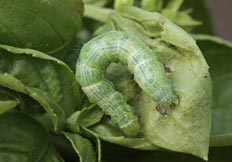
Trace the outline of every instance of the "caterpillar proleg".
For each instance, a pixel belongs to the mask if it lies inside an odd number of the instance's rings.
[[[134,79],[145,93],[152,97],[161,107],[169,106],[177,101],[177,97],[174,92],[172,85],[165,72],[163,65],[158,60],[156,56],[145,43],[132,36],[120,31],[110,31],[110,32],[97,36],[85,44],[82,49],[76,65],[76,78],[84,92],[92,103],[96,103],[106,114],[111,116],[112,120],[119,125],[126,135],[131,136],[137,135],[140,130],[137,117],[134,113],[134,108],[126,103],[126,101],[121,93],[115,90],[112,83],[106,79],[104,74],[107,67],[111,62],[121,62],[127,65],[129,71],[134,74]]]

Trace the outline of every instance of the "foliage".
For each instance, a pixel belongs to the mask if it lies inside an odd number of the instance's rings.
[[[164,162],[187,161],[200,162],[208,159],[210,162],[231,161],[232,131],[231,82],[232,43],[212,35],[213,31],[208,12],[203,0],[112,0],[108,1],[103,0],[41,0],[11,0],[0,2],[0,130],[0,161],[51,162],[78,161],[78,156],[80,162],[111,162],[118,161],[125,162],[132,161],[143,162],[166,161]],[[110,100],[106,103],[93,102],[85,92],[83,86],[79,85],[81,72],[88,79],[96,80],[95,76],[86,75],[84,70],[76,69],[76,62],[86,61],[80,55],[88,49],[93,55],[100,51],[104,53],[103,47],[98,38],[113,34],[112,30],[116,30],[134,37],[140,44],[122,48],[128,44],[121,39],[117,45],[112,44],[114,38],[105,40],[106,47],[114,52],[119,52],[124,48],[126,54],[133,55],[133,51],[138,48],[149,48],[151,57],[157,57],[159,63],[165,72],[164,76],[170,81],[179,100],[165,108],[159,106],[159,101],[151,98],[137,82],[137,78],[125,64],[130,61],[112,62],[94,59],[96,64],[88,64],[93,70],[95,66],[106,64],[106,70],[100,68],[101,76],[104,76],[112,87],[124,96],[126,101],[132,108],[140,126],[138,135],[129,137],[111,117],[115,111],[107,112],[101,110],[101,105],[119,103]],[[141,64],[140,54],[136,53],[136,60]],[[92,44],[89,45],[85,42],[94,37]],[[156,74],[156,69],[148,72]],[[84,55],[85,59],[88,59],[88,55]],[[123,115],[119,119],[124,119]]]

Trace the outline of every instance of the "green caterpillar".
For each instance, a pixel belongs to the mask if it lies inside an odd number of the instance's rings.
[[[157,58],[145,43],[132,36],[120,31],[111,31],[94,38],[85,44],[82,49],[76,65],[76,77],[84,92],[92,103],[96,103],[106,114],[110,115],[113,121],[119,125],[126,135],[131,136],[136,136],[139,132],[140,129],[137,117],[134,113],[133,107],[127,104],[123,95],[114,89],[113,84],[105,78],[105,71],[108,65],[112,62],[121,62],[127,65],[130,72],[134,74],[134,79],[143,90],[146,93],[154,99],[159,105],[159,107],[165,107],[169,106],[177,101],[177,97],[174,92],[172,85],[165,73],[163,65],[159,62]]]

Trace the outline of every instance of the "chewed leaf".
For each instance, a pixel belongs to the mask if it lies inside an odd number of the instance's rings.
[[[193,58],[189,61],[185,58],[181,58],[177,52],[176,55],[172,54],[177,60],[171,65],[164,61],[168,67],[172,70],[172,74],[170,74],[171,79],[175,81],[175,85],[177,94],[180,98],[180,102],[179,106],[173,108],[168,115],[162,115],[156,108],[157,104],[150,97],[143,93],[133,81],[127,78],[131,78],[131,74],[128,72],[126,73],[122,65],[115,66],[110,66],[109,73],[110,76],[115,79],[116,88],[124,94],[130,104],[134,105],[140,118],[140,122],[143,128],[143,136],[153,144],[171,150],[189,153],[206,158],[209,144],[210,120],[210,112],[209,105],[210,107],[211,89],[207,68],[205,70],[205,74],[202,73],[201,82],[194,72],[198,68],[202,68],[201,64],[197,64],[194,69],[190,68],[186,69],[182,67],[192,67],[188,64],[192,63],[192,65],[197,62],[197,56],[192,56]],[[107,129],[105,124],[99,124],[92,128],[92,129],[97,132],[99,137],[107,141],[124,145],[126,140],[121,140],[125,142],[115,141],[120,138],[120,134],[116,134],[113,132],[109,137],[109,130],[112,130],[112,126]],[[164,57],[165,57],[171,53],[167,49],[166,54],[155,51]],[[135,148],[131,146],[136,142],[135,137],[133,142],[125,144],[126,146]],[[121,76],[117,75],[120,71]],[[208,78],[204,78],[206,74]],[[196,60],[196,62],[192,60]]]
[[[194,71],[199,68],[188,70],[185,74],[182,70],[178,75],[178,68],[182,69],[182,68],[186,66],[186,62],[181,61],[175,64],[177,66],[168,66],[176,72],[176,77],[173,73],[173,78],[178,96],[179,96],[180,102],[178,106],[174,107],[165,115],[159,112],[157,108],[157,104],[144,94],[141,94],[140,99],[137,105],[140,109],[141,121],[144,126],[144,134],[147,139],[151,142],[159,146],[169,149],[182,152],[190,153],[201,157],[207,160],[208,148],[209,144],[210,116],[210,99],[211,95],[208,93],[211,93],[209,81],[205,81],[205,83],[194,79],[201,79],[196,76]],[[202,73],[202,79],[205,75],[209,77],[207,73]],[[184,79],[180,80],[178,79],[184,76]]]
[[[135,99],[135,104],[137,100],[137,104],[140,114],[142,115],[141,120],[144,130],[144,134],[147,139],[154,144],[168,149],[192,154],[201,157],[206,160],[208,153],[209,141],[211,122],[211,114],[210,110],[211,102],[211,80],[208,71],[208,67],[200,51],[190,36],[183,34],[179,34],[186,37],[181,38],[179,43],[184,39],[189,40],[187,45],[192,47],[190,48],[183,48],[184,44],[179,49],[178,46],[172,49],[173,48],[165,47],[162,42],[155,50],[154,48],[154,53],[157,53],[161,61],[168,69],[169,76],[172,81],[176,93],[179,99],[179,103],[164,114],[157,108],[157,104],[150,99],[149,97],[142,93],[139,99]],[[166,38],[171,42],[179,38],[170,36]],[[179,29],[180,32],[183,32]]]
[[[58,60],[40,52],[32,50],[26,49],[22,49],[6,46],[0,45],[0,81],[1,79],[0,86],[6,87],[15,91],[23,93],[31,97],[35,100],[41,104],[51,117],[55,125],[55,129],[61,128],[64,122],[64,118],[74,112],[78,101],[78,86],[75,80],[74,74],[71,71],[64,63]]]
[[[19,162],[17,161],[28,162],[39,161],[42,157],[44,154],[48,146],[48,134],[41,124],[38,121],[31,117],[23,113],[15,112],[6,112],[8,113],[1,114],[0,117],[0,131],[1,129],[0,138],[1,139],[0,146],[0,161],[5,162]]]
[[[208,66],[199,48],[196,43],[189,34],[161,14],[154,12],[150,12],[134,7],[125,7],[118,13],[114,13],[108,25],[100,29],[97,33],[103,33],[110,30],[118,30],[126,32],[142,40],[153,50],[152,54],[158,56],[158,60],[162,63],[167,75],[174,87],[174,91],[177,95],[178,101],[168,108],[164,108],[158,103],[154,102],[152,98],[147,96],[135,83],[136,77],[128,73],[120,76],[116,79],[115,75],[120,75],[122,72],[122,66],[115,67],[109,75],[116,85],[117,90],[123,93],[127,99],[128,103],[135,107],[136,114],[139,119],[139,123],[142,129],[138,137],[143,137],[151,143],[156,146],[170,150],[192,154],[200,157],[206,160],[208,154],[209,140],[211,124],[211,113],[210,109],[211,101],[211,81],[208,70]],[[108,135],[106,131],[104,137],[98,136],[103,139]],[[118,46],[123,45],[125,43],[119,43]],[[133,51],[133,49],[128,49],[128,51]],[[169,93],[165,93],[164,98]]]

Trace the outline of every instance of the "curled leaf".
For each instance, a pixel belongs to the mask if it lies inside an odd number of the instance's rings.
[[[0,114],[5,112],[17,106],[20,102],[18,98],[13,94],[8,91],[5,88],[1,87],[0,88]]]
[[[82,135],[66,132],[64,132],[64,134],[66,137],[71,143],[74,149],[79,156],[80,160],[80,162],[96,162],[96,153],[92,144],[89,140],[81,136]]]
[[[65,116],[67,117],[75,111],[77,105],[78,99],[78,86],[75,80],[74,75],[68,67],[62,62],[43,53],[36,51],[28,49],[23,49],[2,45],[0,47],[0,85],[15,91],[25,94],[29,96],[41,104],[43,108],[47,111],[53,121],[55,126],[55,130],[59,129],[63,126],[64,122]]]

